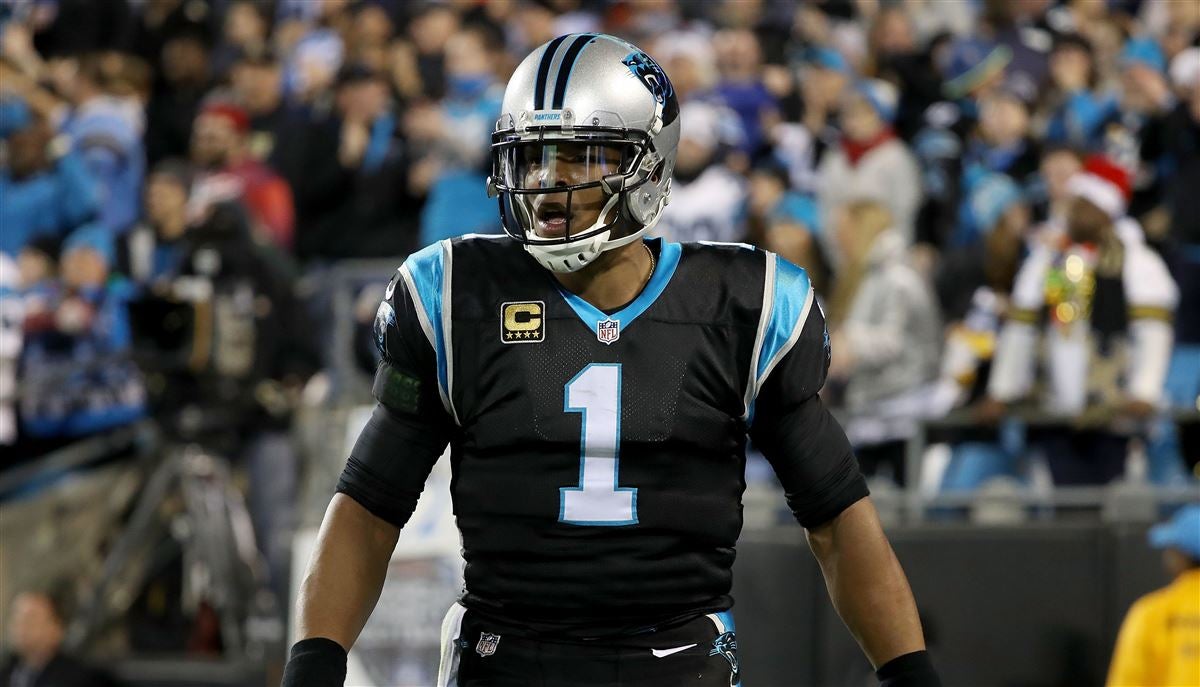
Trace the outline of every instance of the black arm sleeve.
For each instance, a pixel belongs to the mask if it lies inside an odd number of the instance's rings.
[[[788,504],[798,521],[805,527],[811,529],[827,522],[869,493],[845,433],[817,394],[824,382],[829,360],[828,340],[823,316],[818,307],[813,307],[796,343],[769,375],[755,402],[755,416],[750,433],[751,438],[771,464],[784,488]]]
[[[373,394],[379,403],[357,440],[338,482],[337,491],[351,497],[373,514],[401,528],[414,510],[429,473],[449,442],[453,425],[441,402],[437,386],[435,354],[420,327],[412,300],[398,274],[389,286],[388,295],[381,304],[375,323],[376,342],[382,355],[373,386]]]

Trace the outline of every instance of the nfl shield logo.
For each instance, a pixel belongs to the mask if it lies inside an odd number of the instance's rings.
[[[620,322],[611,319],[607,319],[597,323],[597,337],[599,341],[605,344],[611,344],[618,340],[620,335]]]
[[[497,649],[501,637],[497,634],[481,633],[480,638],[477,644],[476,649],[477,653],[482,657],[486,657],[494,654]]]

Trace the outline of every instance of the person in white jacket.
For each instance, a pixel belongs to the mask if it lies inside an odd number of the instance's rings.
[[[897,93],[891,84],[878,80],[866,80],[858,83],[843,99],[839,114],[843,137],[839,146],[826,152],[818,168],[818,201],[826,214],[823,225],[834,226],[833,211],[851,201],[869,199],[882,203],[892,217],[892,227],[908,246],[913,243],[915,219],[923,196],[920,171],[916,160],[906,144],[895,135],[891,125],[896,113]]]
[[[1160,404],[1172,345],[1171,323],[1178,298],[1178,291],[1163,261],[1125,219],[1129,183],[1124,172],[1103,158],[1093,158],[1067,183],[1071,201],[1064,235],[1050,238],[1029,255],[1016,277],[1009,317],[999,336],[987,398],[979,408],[982,419],[997,419],[1009,405],[1030,395],[1039,386],[1043,416],[1061,418],[1065,427],[1030,434],[1032,442],[1043,449],[1056,484],[1103,484],[1123,474],[1130,435],[1141,430]],[[1043,356],[1038,374],[1034,367],[1040,346]]]
[[[845,427],[865,475],[890,477],[902,487],[906,481],[905,457],[906,441],[915,433],[919,421],[928,414],[937,372],[943,331],[933,291],[927,280],[908,263],[906,244],[893,226],[888,210],[874,200],[859,200],[836,209],[833,230],[841,265],[828,306],[832,357],[828,373],[835,385],[844,385]]]

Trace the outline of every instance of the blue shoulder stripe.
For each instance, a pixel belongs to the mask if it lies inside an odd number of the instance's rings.
[[[451,342],[450,315],[450,281],[452,252],[450,240],[444,240],[424,248],[408,257],[400,269],[417,311],[418,320],[435,353],[439,392],[445,409],[458,422],[451,400],[453,371],[450,362]]]
[[[815,298],[808,275],[805,270],[772,253],[766,253],[766,281],[764,288],[764,299],[750,382],[746,391],[746,403],[745,420],[752,421],[754,401],[769,375],[779,362],[794,345],[801,332]]]

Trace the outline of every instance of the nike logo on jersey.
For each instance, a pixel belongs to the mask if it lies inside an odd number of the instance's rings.
[[[687,645],[668,649],[652,649],[651,652],[657,658],[661,658],[684,651],[693,647],[697,646],[697,643]]]

